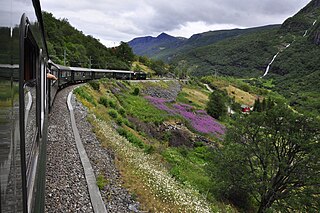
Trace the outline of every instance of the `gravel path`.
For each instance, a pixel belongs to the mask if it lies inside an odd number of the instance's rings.
[[[66,101],[67,96],[74,86],[72,86],[62,90],[57,94],[52,111],[49,117],[48,135],[47,158],[46,183],[46,193],[45,212],[93,212],[89,197],[89,193],[87,187],[83,169],[76,147],[73,133],[71,127],[69,112],[67,108]]]
[[[92,131],[92,126],[87,120],[87,110],[82,105],[82,104],[76,101],[72,97],[72,102],[73,106],[78,130],[83,144],[85,148],[96,176],[104,176],[106,183],[105,187],[100,191],[103,199],[106,205],[107,212],[139,212],[139,203],[136,202],[125,188],[122,187],[123,182],[121,180],[120,174],[116,167],[114,162],[115,158],[113,151],[101,146],[101,145]]]

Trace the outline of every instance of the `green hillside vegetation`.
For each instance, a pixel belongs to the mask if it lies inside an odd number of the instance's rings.
[[[178,55],[191,50],[201,47],[213,44],[220,41],[224,40],[228,38],[235,37],[246,34],[263,30],[268,29],[278,28],[280,25],[271,25],[269,26],[257,27],[253,28],[243,29],[221,30],[216,31],[212,31],[196,34],[192,36],[188,39],[176,38],[171,36],[167,36],[167,39],[154,38],[150,40],[150,37],[137,38],[129,42],[129,45],[133,48],[134,52],[138,55],[151,57],[152,59],[161,60],[168,62],[174,59]]]
[[[269,26],[244,30],[215,31],[194,35],[183,44],[175,48],[158,50],[149,56],[153,58],[159,58],[171,61],[171,69],[178,77],[190,75],[197,76],[208,76],[212,75],[225,76],[231,76],[244,79],[258,87],[275,90],[286,97],[294,108],[305,113],[319,114],[320,110],[319,81],[320,71],[319,67],[320,55],[320,4],[319,0],[312,0],[309,4],[295,15],[289,18],[281,25]],[[260,77],[264,74],[267,67],[273,58],[278,52],[280,52],[274,62],[271,66],[268,75],[261,80]]]
[[[166,65],[162,60],[157,60],[149,58],[145,56],[136,56],[135,59],[135,61],[132,66],[133,70],[139,71],[143,71],[149,74],[151,77],[155,75],[162,76],[164,76],[169,73],[171,68],[170,67],[167,63]]]
[[[148,67],[142,63],[138,61],[134,61],[132,64],[132,70],[137,71],[142,71],[150,75],[154,75],[156,72]]]
[[[131,63],[134,59],[134,55],[127,43],[122,42],[119,47],[109,48],[106,47],[98,40],[89,35],[85,35],[80,31],[71,26],[67,19],[56,19],[51,13],[43,12],[43,16],[46,35],[49,54],[53,62],[60,64],[64,64],[65,61],[67,66],[99,68],[118,69],[129,70],[131,67]]]
[[[153,185],[157,186],[158,184],[163,188],[160,192],[147,184],[150,180],[146,179],[145,175],[135,170],[138,162],[128,164],[129,159],[120,157],[119,164],[127,186],[138,198],[145,210],[161,211],[168,212],[184,211],[188,212],[185,205],[192,209],[197,208],[197,212],[205,212],[203,209],[204,204],[191,202],[190,204],[180,204],[179,198],[171,197],[178,193],[183,193],[179,191],[169,192],[176,184],[180,185],[181,189],[185,188],[195,192],[192,195],[191,199],[196,200],[205,195],[207,197],[206,201],[213,211],[223,209],[227,212],[234,211],[230,206],[217,202],[211,194],[207,194],[212,181],[206,167],[212,147],[219,146],[220,140],[213,134],[199,133],[192,125],[191,120],[178,114],[173,114],[160,108],[175,110],[174,104],[187,104],[194,107],[193,111],[202,110],[206,109],[206,103],[209,93],[205,88],[198,86],[202,84],[194,82],[189,84],[181,84],[182,88],[175,101],[166,102],[166,105],[154,105],[151,100],[161,101],[165,99],[157,98],[148,100],[148,96],[144,92],[152,90],[168,92],[169,94],[170,89],[180,87],[178,82],[174,81],[151,83],[153,82],[137,83],[133,83],[102,79],[103,80],[93,82],[75,90],[78,99],[95,115],[98,120],[106,122],[113,127],[114,131],[126,139],[132,146],[137,148],[140,152],[135,152],[135,158],[143,155],[147,155],[153,159],[151,163],[165,168],[165,172],[170,178],[174,177],[176,183],[170,183],[173,185],[166,185],[169,183],[162,183],[164,177],[153,177]],[[194,137],[199,137],[203,139],[192,141]],[[91,122],[99,129],[98,124],[93,121]],[[138,183],[134,179],[145,180]],[[188,194],[184,194],[177,197],[184,197]],[[153,172],[157,175],[160,171]],[[100,140],[106,140],[101,136]],[[170,200],[176,200],[172,204]],[[151,173],[146,176],[150,178]],[[115,144],[112,145],[108,144],[114,148]],[[197,195],[197,191],[201,193]]]
[[[198,76],[213,75],[232,76],[240,78],[255,78],[256,80],[247,81],[264,88],[273,89],[288,98],[291,105],[295,108],[306,113],[318,114],[320,111],[319,83],[320,71],[319,67],[320,55],[320,50],[318,44],[320,32],[319,6],[314,6],[316,1],[312,1],[308,6],[293,17],[285,21],[281,28],[277,29],[269,29],[223,40],[208,46],[200,47],[185,53],[179,55],[174,59],[174,63],[178,64],[182,61],[193,67],[192,74]],[[265,79],[273,84],[268,86],[259,79],[264,73],[267,66],[278,51],[280,51],[279,55],[271,66],[268,74]],[[285,47],[290,44],[288,48]]]
[[[286,211],[292,208],[303,211],[312,212],[319,207],[316,193],[319,187],[314,184],[320,180],[314,172],[318,171],[318,147],[314,140],[319,136],[320,125],[319,120],[295,113],[285,105],[285,98],[269,90],[250,85],[242,80],[225,77],[206,77],[201,80],[217,91],[224,91],[230,87],[235,93],[229,92],[229,99],[243,101],[239,96],[259,97],[263,103],[265,99],[274,100],[276,104],[267,105],[263,110],[258,110],[250,115],[243,116],[239,113],[228,118],[223,123],[229,128],[224,136],[209,133],[201,133],[194,124],[197,116],[203,116],[203,110],[207,108],[210,93],[198,80],[191,80],[187,83],[178,83],[178,81],[134,83],[103,79],[92,82],[75,90],[77,97],[95,116],[89,118],[101,143],[115,150],[117,155],[118,163],[126,187],[135,195],[142,206],[143,210],[170,212],[206,212],[209,208],[211,212],[221,211],[226,212],[247,212]],[[280,188],[271,188],[272,183],[279,175],[288,177],[287,181],[281,181]],[[177,88],[181,88],[175,99],[152,97],[148,95],[166,96],[173,93]],[[249,146],[239,143],[243,135],[247,137]],[[279,159],[276,154],[276,149],[284,149],[289,152],[282,152]],[[292,168],[296,168],[304,172],[287,172]],[[312,169],[302,168],[307,161]],[[260,127],[264,130],[261,134],[254,134]],[[287,189],[289,193],[282,193],[282,186]],[[294,127],[293,121],[298,122],[300,126]],[[283,147],[278,141],[286,141]],[[270,82],[262,82],[270,87]],[[274,190],[275,196],[268,194]],[[292,184],[299,180],[299,185]],[[256,141],[264,142],[256,145]],[[277,176],[275,171],[281,171]],[[311,121],[307,126],[306,121]],[[295,130],[302,127],[301,131]],[[242,171],[247,171],[245,176]],[[265,150],[275,150],[269,152]],[[200,109],[201,113],[197,114]]]
[[[198,76],[217,74],[218,75],[227,75],[237,77],[258,77],[263,75],[266,66],[271,60],[273,56],[282,46],[281,44],[285,44],[292,41],[292,37],[287,38],[285,37],[276,36],[278,29],[274,29],[270,30],[265,30],[240,36],[233,38],[226,39],[214,44],[194,49],[184,54],[179,55],[178,57],[173,60],[178,61],[185,61],[190,65],[196,66],[196,68],[192,74]]]

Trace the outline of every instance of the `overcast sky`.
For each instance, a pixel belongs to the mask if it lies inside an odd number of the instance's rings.
[[[194,34],[212,30],[236,28],[243,28],[273,24],[280,24],[287,18],[292,16],[308,3],[311,0],[41,0],[42,9],[52,13],[57,18],[67,18],[72,25],[87,35],[91,35],[98,39],[107,46],[112,46],[117,45],[121,41],[129,41],[134,38],[149,35],[156,36],[162,32],[175,36],[180,36],[188,38]]]

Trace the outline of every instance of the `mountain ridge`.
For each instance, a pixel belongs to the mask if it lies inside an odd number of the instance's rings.
[[[264,26],[256,27],[241,29],[231,29],[223,30],[209,31],[192,35],[190,38],[176,37],[169,35],[165,33],[162,33],[156,37],[149,36],[139,37],[135,38],[128,42],[130,46],[135,54],[143,56],[147,56],[156,59],[160,59],[168,62],[178,53],[182,51],[187,51],[195,47],[200,47],[212,44],[228,38],[237,36],[248,33],[262,30],[266,29],[270,29],[279,27],[281,25],[268,25]]]

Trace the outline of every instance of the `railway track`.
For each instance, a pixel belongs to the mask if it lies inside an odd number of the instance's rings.
[[[71,115],[68,109],[67,104],[68,94],[78,85],[74,85],[59,91],[54,102],[52,110],[49,117],[48,132],[47,159],[46,184],[46,191],[45,212],[52,212],[139,212],[139,203],[133,200],[128,191],[122,187],[121,175],[115,166],[114,159],[115,157],[113,151],[102,147],[92,131],[92,126],[86,121],[87,111],[80,103],[75,100],[74,96],[69,95],[69,106],[72,110]],[[95,178],[99,175],[103,175],[107,180],[107,184],[101,191],[102,199],[97,195],[98,191]],[[80,141],[82,148],[78,151]],[[83,153],[88,153],[85,157]]]
[[[46,191],[45,212],[93,212],[93,208],[91,204],[87,185],[80,158],[77,151],[75,139],[72,131],[70,118],[66,103],[68,93],[75,87],[71,86],[60,91],[57,95],[49,117],[48,134],[47,154],[46,185]]]

